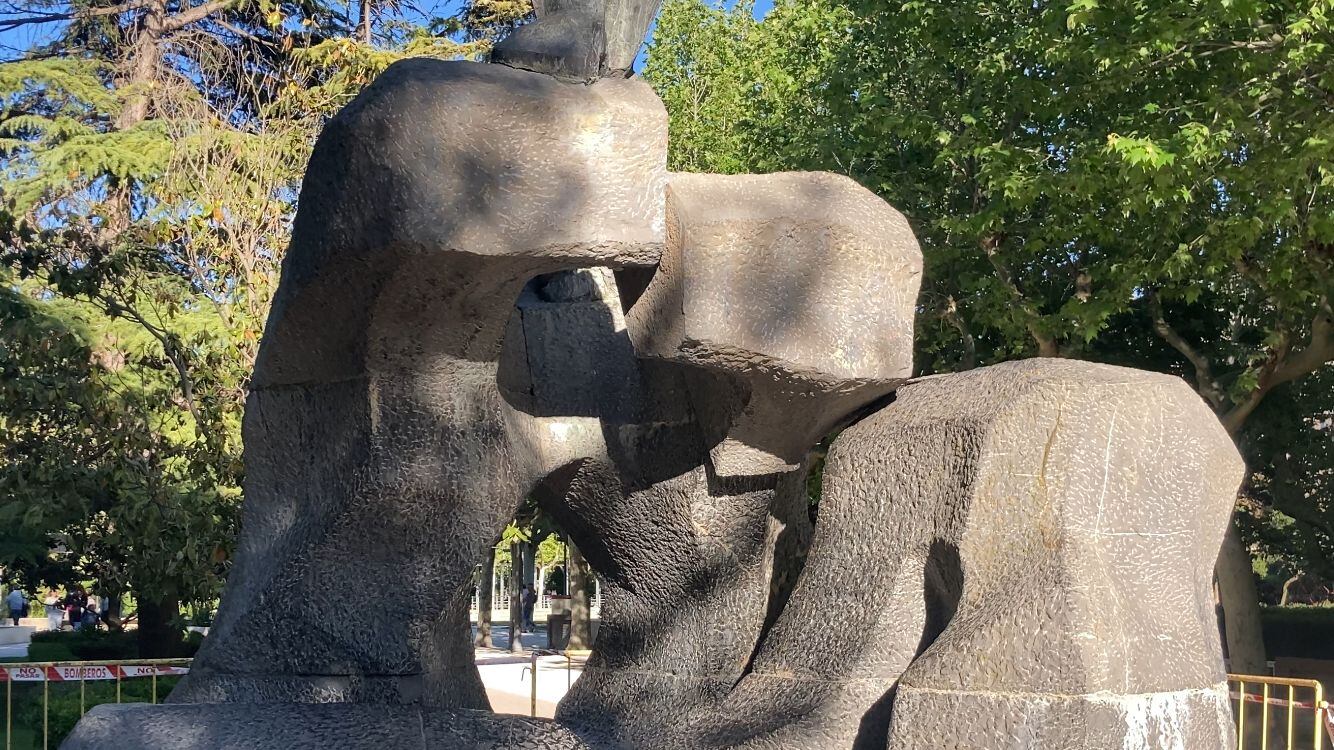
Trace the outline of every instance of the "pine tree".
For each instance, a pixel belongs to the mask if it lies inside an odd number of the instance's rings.
[[[405,56],[472,57],[483,55],[494,36],[467,37],[458,18],[410,24],[391,3],[353,20],[326,0],[44,0],[19,15],[0,16],[0,30],[55,25],[55,38],[0,66],[0,249],[0,270],[9,299],[0,311],[0,355],[27,356],[36,339],[19,334],[33,320],[80,322],[59,338],[81,354],[29,363],[28,389],[0,389],[0,441],[10,447],[40,442],[45,453],[39,463],[13,449],[0,453],[0,517],[21,520],[26,539],[47,537],[84,574],[110,589],[131,588],[139,599],[141,644],[146,657],[171,646],[182,602],[206,602],[218,596],[234,537],[241,482],[240,417],[265,314],[274,290],[301,177],[314,138],[324,121],[392,62]],[[32,545],[13,545],[13,562]],[[40,384],[65,384],[44,395]]]

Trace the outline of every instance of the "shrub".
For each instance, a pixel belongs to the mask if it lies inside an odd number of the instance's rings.
[[[70,648],[78,660],[96,661],[133,659],[139,655],[134,632],[113,632],[90,629],[82,629],[72,633]]]
[[[15,733],[15,750],[24,747],[22,738],[31,736],[34,748],[41,747],[43,685],[39,683],[15,683],[13,690],[13,726]],[[79,683],[49,683],[49,702],[47,718],[50,735],[49,747],[58,747],[81,717],[81,689]],[[84,711],[100,704],[116,702],[116,683],[111,681],[86,682],[82,687],[82,703]],[[121,681],[121,701],[127,703],[151,703],[153,696],[153,682],[150,677]],[[180,679],[175,677],[162,677],[157,679],[157,700],[161,702]]]
[[[33,634],[27,661],[98,661],[132,659],[139,656],[134,634],[130,632],[113,632],[90,629],[82,629],[78,631],[50,631]]]
[[[1271,658],[1280,657],[1323,659],[1334,659],[1334,640],[1329,635],[1334,632],[1334,606],[1299,606],[1263,607],[1262,612],[1262,623],[1266,650]]]
[[[56,661],[114,661],[140,658],[137,641],[137,633],[133,631],[116,632],[90,629],[76,631],[44,632],[34,634],[27,658],[21,661],[47,662]],[[193,632],[184,635],[177,648],[169,650],[172,657],[192,657],[198,651],[203,638],[202,634]]]
[[[35,644],[42,643],[48,643],[61,642],[69,635],[64,631],[40,631],[34,633],[31,637],[31,642]]]
[[[19,662],[43,662],[76,661],[80,659],[70,650],[67,642],[39,642],[35,640],[30,645],[26,657],[18,658],[11,660]]]

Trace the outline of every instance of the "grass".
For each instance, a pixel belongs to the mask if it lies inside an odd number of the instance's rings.
[[[116,684],[113,680],[83,683],[83,693],[81,699],[79,682],[49,683],[49,702],[45,719],[49,730],[48,748],[58,748],[85,711],[97,705],[116,702]],[[42,747],[43,709],[43,682],[10,683],[12,707],[12,750],[37,750]],[[121,681],[121,703],[152,703],[153,687],[150,677]],[[178,681],[178,677],[163,677],[157,679],[157,700],[163,700]]]
[[[49,730],[46,747],[57,749],[85,711],[97,705],[117,702],[117,683],[113,681],[89,681],[81,685],[77,682],[58,682],[44,683],[50,700],[43,715],[44,682],[10,682],[8,688],[11,713],[11,750],[36,750],[43,747],[43,720]],[[82,632],[40,633],[33,637],[27,657],[0,659],[4,663],[94,661],[132,661],[137,659],[137,647],[133,633]],[[153,702],[153,678],[136,678],[121,681],[121,702]],[[164,699],[178,681],[179,677],[159,677],[157,681],[157,701]],[[197,647],[197,639],[191,645]]]

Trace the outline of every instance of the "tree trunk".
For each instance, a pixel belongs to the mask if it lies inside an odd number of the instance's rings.
[[[1157,295],[1150,293],[1148,299],[1156,333],[1191,363],[1195,370],[1197,391],[1219,412],[1222,425],[1238,445],[1246,421],[1273,388],[1302,378],[1324,367],[1334,355],[1334,313],[1327,298],[1320,299],[1311,327],[1311,340],[1305,347],[1293,351],[1286,338],[1259,372],[1257,384],[1243,400],[1232,401],[1213,376],[1209,358],[1194,347],[1165,320]],[[1258,596],[1249,554],[1240,540],[1235,524],[1230,525],[1214,569],[1219,601],[1223,611],[1224,641],[1228,648],[1230,667],[1234,673],[1264,674],[1266,663]]]
[[[372,4],[371,0],[360,0],[359,8],[360,12],[359,27],[358,32],[360,40],[363,44],[370,45],[372,40]]]
[[[522,579],[523,575],[522,564],[522,544],[516,541],[511,543],[510,547],[511,555],[510,578],[510,643],[509,650],[513,653],[518,653],[524,651],[521,640],[522,620]]]
[[[1261,623],[1259,598],[1250,554],[1242,543],[1235,520],[1235,511],[1234,520],[1228,524],[1227,532],[1215,566],[1215,579],[1218,585],[1219,603],[1223,610],[1223,636],[1230,672],[1239,674],[1267,675],[1267,659]],[[1240,448],[1239,438],[1244,427],[1244,419],[1223,418],[1223,424]]]
[[[130,29],[129,42],[116,87],[129,92],[114,119],[115,128],[121,132],[131,129],[147,120],[152,111],[153,82],[158,78],[163,52],[161,45],[166,9],[165,0],[154,0],[145,6],[143,15],[137,24]],[[113,179],[109,187],[107,219],[102,231],[104,239],[109,242],[131,226],[133,211],[133,186],[129,180]]]
[[[138,625],[137,640],[140,658],[148,659],[180,657],[183,639],[179,624],[180,607],[177,599],[169,597],[156,601],[139,598],[137,616]]]
[[[1286,580],[1282,588],[1281,597],[1279,605],[1285,607],[1289,605],[1290,601],[1292,585],[1300,580],[1302,576],[1299,573]]]
[[[1230,673],[1257,675],[1266,675],[1266,659],[1259,607],[1259,601],[1250,556],[1241,542],[1235,524],[1230,524],[1215,569],[1220,600],[1224,613],[1224,633]]]
[[[99,589],[103,594],[102,609],[100,613],[108,630],[118,632],[123,630],[121,609],[124,590],[99,581]]]
[[[576,546],[572,542],[568,544],[569,564],[567,577],[570,594],[571,618],[568,650],[588,650],[591,646],[593,639],[591,631],[591,605],[590,601],[591,577],[589,566]]]
[[[494,646],[491,632],[494,586],[495,558],[495,549],[492,547],[487,549],[487,554],[482,566],[478,589],[478,627],[475,639],[475,646],[485,648],[491,648]]]

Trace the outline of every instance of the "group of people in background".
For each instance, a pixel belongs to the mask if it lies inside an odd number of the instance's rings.
[[[50,630],[62,630],[67,622],[72,629],[97,628],[103,620],[104,613],[100,612],[96,601],[82,585],[76,585],[63,594],[54,589],[48,590],[42,601]],[[29,615],[29,599],[27,593],[15,586],[4,598],[13,625],[18,626],[21,619]]]

